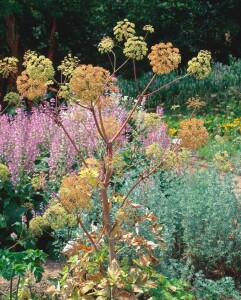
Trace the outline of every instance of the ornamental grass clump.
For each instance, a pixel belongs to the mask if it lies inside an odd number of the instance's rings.
[[[162,275],[158,274],[154,266],[158,264],[158,253],[165,248],[160,233],[162,229],[155,214],[144,206],[134,202],[132,196],[136,188],[156,171],[180,168],[185,158],[185,152],[180,150],[180,145],[172,143],[167,135],[167,127],[163,120],[163,109],[158,107],[156,113],[147,113],[142,104],[152,95],[191,74],[186,74],[150,92],[149,89],[157,76],[167,74],[178,68],[181,58],[178,48],[173,47],[172,43],[159,43],[152,47],[149,56],[146,37],[136,36],[135,25],[126,19],[114,26],[114,38],[105,37],[99,44],[98,48],[101,53],[106,54],[110,60],[111,71],[98,66],[82,64],[75,58],[69,55],[64,59],[58,69],[61,73],[60,82],[53,80],[54,72],[49,60],[30,51],[25,55],[24,66],[26,68],[17,80],[17,88],[24,97],[33,104],[38,105],[39,112],[48,118],[47,124],[54,127],[49,156],[46,160],[50,170],[45,174],[51,178],[58,172],[60,185],[56,198],[56,210],[64,209],[66,213],[75,216],[80,232],[75,240],[69,242],[65,252],[71,263],[71,269],[65,269],[65,273],[59,284],[61,290],[53,289],[53,297],[58,295],[63,299],[83,298],[94,299],[137,299],[151,289],[162,283]],[[136,98],[128,109],[119,89],[117,74],[129,60],[132,60],[137,93]],[[148,56],[154,74],[144,89],[140,89],[136,76],[136,62]],[[31,221],[31,228],[39,235],[47,225],[46,221],[53,215],[47,210],[45,214]],[[136,169],[138,174],[126,194],[119,193],[121,179],[127,181],[131,169]],[[187,126],[185,133],[191,129],[190,135],[198,132],[204,134],[195,137],[201,145],[206,134],[198,122],[192,119],[193,127]],[[125,57],[122,63],[116,59],[115,46],[122,49]],[[152,33],[154,29],[149,25],[142,28],[148,33]],[[57,172],[59,164],[69,166]],[[148,234],[141,234],[146,226],[150,229]],[[52,95],[49,103],[46,99],[50,91]]]

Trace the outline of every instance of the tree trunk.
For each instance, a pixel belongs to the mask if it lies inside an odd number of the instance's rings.
[[[9,15],[7,16],[5,16],[5,18],[7,29],[7,39],[8,45],[11,50],[11,55],[17,58],[18,58],[19,51],[18,53],[19,45],[19,35],[16,29],[15,15]]]
[[[57,26],[56,18],[54,18],[53,21],[50,37],[50,43],[49,47],[48,58],[51,60],[53,60],[54,53],[55,47],[55,34]]]

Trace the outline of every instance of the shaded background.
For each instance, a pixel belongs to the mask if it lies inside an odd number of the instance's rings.
[[[137,34],[143,34],[142,27],[147,24],[153,25],[155,29],[154,34],[148,36],[148,45],[164,41],[170,41],[181,50],[183,65],[201,49],[211,50],[214,60],[226,63],[230,55],[241,58],[241,0],[210,1],[200,0],[165,1],[125,0],[46,0],[42,1],[34,0],[0,0],[0,58],[11,55],[18,58],[20,62],[25,51],[29,49],[34,50],[49,57],[56,65],[70,51],[79,57],[82,63],[91,63],[109,68],[107,57],[100,55],[97,50],[97,45],[104,35],[112,35],[113,29],[117,21],[127,18],[136,24]],[[140,69],[150,69],[146,61],[138,64]],[[5,85],[1,81],[1,86]]]

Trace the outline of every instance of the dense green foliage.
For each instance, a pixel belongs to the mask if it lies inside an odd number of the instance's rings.
[[[57,57],[62,57],[70,50],[79,56],[85,61],[99,61],[100,57],[95,56],[94,49],[102,36],[111,34],[113,26],[118,19],[127,18],[135,22],[139,29],[146,24],[152,24],[156,30],[151,41],[161,40],[168,41],[172,40],[188,57],[202,48],[211,50],[214,56],[224,61],[230,53],[237,57],[241,56],[240,47],[241,24],[239,13],[241,8],[239,0],[208,1],[192,0],[175,1],[171,0],[165,1],[128,0],[124,1],[75,0],[70,2],[63,0],[36,1],[30,0],[1,0],[0,27],[1,44],[0,49],[1,53],[21,54],[27,48],[43,52],[46,54],[53,50],[51,44],[54,40],[54,47]],[[7,34],[7,25],[10,30]]]
[[[185,112],[186,114],[186,103],[189,98],[198,96],[208,104],[204,110],[206,112],[211,110],[215,114],[219,113],[227,115],[228,114],[239,117],[241,112],[241,92],[240,88],[241,76],[241,59],[237,60],[231,57],[230,57],[228,66],[220,63],[213,63],[211,75],[203,80],[198,80],[198,81],[191,77],[186,78],[170,86],[156,94],[149,97],[147,103],[147,108],[153,109],[158,105],[164,106],[166,113],[174,105],[181,105],[178,109],[173,110],[170,114]],[[119,81],[123,94],[135,97],[136,95],[136,88],[134,80],[120,78]],[[150,90],[154,90],[161,86],[178,77],[174,72],[166,76],[162,76],[157,78]],[[138,79],[138,83],[141,89],[142,89],[151,77],[152,73],[144,73]],[[182,70],[180,74],[185,74]]]

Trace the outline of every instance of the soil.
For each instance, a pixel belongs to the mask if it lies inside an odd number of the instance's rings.
[[[58,278],[60,272],[64,265],[64,263],[63,262],[59,263],[51,261],[52,260],[47,259],[46,263],[44,265],[44,272],[42,280],[38,283],[34,283],[29,285],[30,289],[32,293],[33,294],[43,299],[45,298],[47,288],[51,286],[52,284],[49,280],[49,278],[54,279],[54,278]],[[0,277],[0,299],[3,299],[3,293],[8,294],[9,292],[9,282]],[[14,279],[13,285],[14,287],[13,289],[15,290],[17,279]]]

